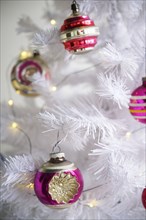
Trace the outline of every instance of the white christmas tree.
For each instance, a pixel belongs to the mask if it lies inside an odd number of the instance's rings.
[[[1,155],[2,176],[1,195],[1,206],[3,219],[75,219],[91,219],[140,220],[145,219],[145,211],[141,201],[142,192],[145,186],[145,126],[133,118],[129,111],[130,96],[133,90],[140,86],[145,73],[145,32],[144,28],[145,14],[145,2],[141,0],[126,1],[122,0],[98,1],[77,1],[80,5],[80,13],[86,15],[93,19],[100,32],[97,44],[93,50],[88,53],[77,54],[67,52],[60,40],[60,28],[65,20],[70,14],[69,7],[62,13],[53,1],[47,1],[46,10],[44,17],[51,22],[45,30],[39,27],[27,16],[19,20],[17,32],[25,32],[32,38],[31,47],[40,51],[41,55],[47,62],[51,73],[51,79],[47,80],[42,76],[33,81],[32,86],[41,96],[45,103],[40,109],[18,108],[11,103],[9,108],[5,103],[2,107],[2,142],[19,147],[12,152],[13,156]],[[40,166],[49,159],[49,155],[57,142],[59,142],[59,148],[66,154],[66,158],[71,161],[81,170],[84,180],[84,189],[78,201],[67,209],[52,209],[47,207],[40,202],[34,192],[34,177]],[[23,151],[30,148],[30,153],[22,155]],[[8,127],[12,121],[13,131]]]

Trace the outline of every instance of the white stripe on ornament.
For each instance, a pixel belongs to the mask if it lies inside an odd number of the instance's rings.
[[[62,42],[66,42],[70,40],[75,39],[82,38],[84,36],[98,36],[99,34],[99,28],[95,26],[89,26],[83,27],[83,26],[81,27],[72,29],[63,31],[62,33],[61,31],[60,38]]]
[[[142,106],[146,106],[146,103],[130,103],[129,106],[134,106],[138,107]]]
[[[146,119],[146,116],[134,116],[134,118],[139,119]]]
[[[140,99],[146,99],[146,98],[145,94],[144,96],[131,96],[131,99],[135,99],[133,100]]]

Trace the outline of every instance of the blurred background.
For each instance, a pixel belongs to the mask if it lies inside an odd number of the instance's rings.
[[[9,100],[11,95],[14,100],[17,100],[17,104],[24,106],[27,102],[27,104],[32,103],[32,99],[27,97],[23,97],[17,94],[10,84],[10,74],[12,66],[14,65],[20,52],[20,51],[28,49],[31,45],[31,40],[27,36],[27,34],[17,34],[17,24],[19,20],[24,16],[29,16],[41,29],[45,28],[48,24],[47,20],[43,17],[46,7],[47,1],[43,0],[26,0],[28,1],[23,0],[19,1],[20,0],[11,0],[13,1],[5,0],[0,0],[1,6],[1,102]],[[64,9],[70,8],[70,1],[66,0],[53,0],[51,5],[49,1],[49,7],[53,7],[51,8],[52,14],[55,7],[57,6],[63,12]],[[39,105],[41,102],[40,98],[33,99],[34,104]]]
[[[30,49],[32,40],[28,34],[17,34],[18,23],[20,19],[24,16],[29,16],[33,22],[43,29],[48,26],[50,21],[43,17],[45,13],[47,7],[46,6],[48,1],[38,0],[11,0],[13,1],[5,0],[0,0],[1,8],[0,6],[1,14],[1,59],[1,74],[0,72],[1,80],[1,103],[6,103],[6,107],[4,104],[2,107],[2,111],[1,115],[2,119],[1,121],[2,127],[2,142],[6,135],[7,136],[4,124],[6,124],[10,114],[10,108],[8,111],[8,102],[11,98],[14,102],[14,107],[16,115],[18,116],[22,106],[21,115],[26,114],[30,112],[30,108],[33,111],[39,112],[39,110],[42,106],[44,102],[39,96],[34,98],[22,96],[16,93],[10,82],[10,76],[13,66],[14,66],[21,51]],[[62,0],[62,1],[54,0],[56,1],[49,1],[49,6],[52,12],[52,16],[56,6],[63,11],[64,8],[70,8],[70,1],[66,1]],[[15,151],[23,153],[19,146],[16,147],[17,143],[14,144],[15,148],[14,148],[12,143],[3,143],[1,147],[1,153],[8,154]],[[13,134],[11,142],[16,141],[15,133]],[[24,135],[19,132],[16,133],[20,134],[16,137],[19,139]],[[27,144],[27,140],[25,136],[24,137],[24,145]],[[27,146],[25,151],[28,151]]]

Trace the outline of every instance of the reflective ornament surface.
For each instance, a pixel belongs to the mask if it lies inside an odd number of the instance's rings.
[[[70,17],[67,18],[62,26],[60,32],[61,30],[60,37],[61,41],[64,45],[65,49],[72,53],[77,54],[85,53],[90,51],[94,49],[94,48],[97,43],[97,38],[99,34],[99,30],[98,27],[95,26],[94,21],[89,18],[89,16],[85,15],[81,15],[79,11],[79,5],[74,1],[71,8],[72,9],[72,13]]]
[[[81,173],[79,169],[74,166],[74,164],[66,160],[65,157],[64,153],[53,153],[55,154],[51,154],[51,159],[47,162],[43,164],[36,174],[34,182],[34,189],[37,196],[40,201],[41,202],[45,205],[54,208],[66,208],[77,201],[79,198],[82,192],[83,188],[83,178]]]
[[[22,95],[29,96],[35,96],[40,95],[32,88],[31,83],[38,79],[43,75],[45,76],[46,80],[50,79],[50,76],[49,69],[46,63],[42,60],[38,51],[31,52],[29,51],[22,51],[20,55],[18,60],[16,64],[13,68],[11,72],[11,82],[13,86],[17,93]]]
[[[67,203],[72,199],[73,199],[76,194],[77,194],[79,186],[79,184],[76,179],[74,175],[73,177],[70,173],[66,173],[62,172],[64,173],[59,173],[53,176],[53,177],[49,184],[49,191],[48,191],[51,196],[53,200],[57,201],[57,203]]]
[[[145,187],[142,193],[142,202],[145,209],[146,209],[146,189]]]
[[[130,99],[129,110],[132,115],[136,120],[142,123],[146,124],[146,77],[145,77],[142,79],[143,83],[141,86],[134,90],[132,94]]]

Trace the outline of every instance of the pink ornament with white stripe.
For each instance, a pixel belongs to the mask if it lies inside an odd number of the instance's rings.
[[[135,90],[133,92],[130,99],[129,109],[131,114],[133,115],[136,120],[142,123],[146,124],[146,78],[145,76],[142,80],[143,82],[142,86],[139,87]]]
[[[60,37],[61,41],[64,45],[65,49],[72,53],[77,54],[85,53],[90,51],[93,50],[93,49],[97,43],[97,38],[99,34],[99,30],[98,27],[95,26],[94,21],[89,18],[89,16],[85,15],[81,15],[79,12],[79,6],[76,1],[73,1],[73,3],[71,6],[72,12],[71,16],[67,18],[61,28],[61,32]]]

